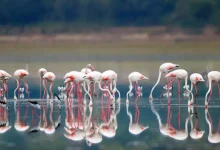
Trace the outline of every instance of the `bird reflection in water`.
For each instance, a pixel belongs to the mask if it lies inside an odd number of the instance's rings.
[[[0,106],[0,134],[2,134],[6,132],[11,129],[11,126],[9,124],[8,111],[7,107]]]
[[[133,118],[131,112],[129,112],[129,103],[126,103],[126,109],[127,115],[128,115],[130,120],[129,125],[129,132],[134,135],[137,135],[141,133],[150,127],[148,126],[149,125],[145,126],[139,123],[140,113],[139,107],[138,106],[136,102],[135,105],[135,117],[134,121],[135,120],[133,124]]]
[[[116,106],[115,103],[106,103],[105,109],[104,110],[104,105],[102,101],[101,104],[101,118],[102,122],[99,126],[100,133],[104,136],[108,138],[112,138],[115,137],[117,129],[118,129],[117,116],[119,114],[120,110],[120,101],[117,101],[118,108],[116,112],[115,108],[116,110]]]
[[[15,100],[14,103],[14,109],[16,113],[16,118],[15,122],[14,127],[17,131],[22,132],[27,131],[25,130],[29,129],[29,127],[31,126],[27,125],[26,121],[28,114],[29,105],[26,105],[24,116],[24,117],[21,118],[20,116],[21,114],[21,108],[20,103],[22,103],[18,100],[19,101]]]
[[[206,131],[200,130],[199,125],[199,116],[197,110],[197,108],[192,105],[188,105],[188,110],[190,118],[189,119],[191,127],[190,136],[191,138],[197,140],[197,139],[201,139],[203,136],[205,132]],[[193,124],[193,116],[195,119],[195,124]]]
[[[171,124],[171,115],[172,117],[171,111],[171,107],[169,104],[167,107],[168,109],[167,114],[168,112],[167,116],[167,120],[166,124],[162,124],[162,121],[159,114],[155,108],[153,103],[151,101],[151,108],[152,112],[156,115],[158,120],[159,126],[160,131],[163,135],[168,136],[174,139],[179,140],[183,140],[187,139],[188,135],[188,126],[189,118],[187,117],[185,121],[185,130],[180,129],[180,108],[179,106],[178,119],[178,123],[179,129],[175,129]]]
[[[220,132],[219,134],[220,130],[220,119],[219,117],[218,123],[218,127],[217,131],[214,131],[213,122],[211,115],[208,110],[208,108],[206,108],[205,111],[205,118],[209,128],[208,141],[211,143],[219,143],[220,141]]]

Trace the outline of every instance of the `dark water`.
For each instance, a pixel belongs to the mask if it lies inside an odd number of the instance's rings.
[[[117,150],[132,149],[156,149],[160,150],[167,149],[220,149],[219,144],[213,144],[213,141],[220,142],[220,134],[216,134],[215,140],[213,140],[213,136],[212,132],[218,133],[220,127],[219,118],[220,118],[219,99],[214,96],[218,94],[214,91],[209,108],[205,110],[204,103],[204,96],[206,88],[200,88],[200,94],[194,106],[187,106],[188,98],[184,97],[182,91],[179,105],[175,88],[171,100],[171,106],[167,106],[167,98],[156,99],[150,104],[147,94],[149,85],[144,85],[144,90],[143,97],[139,98],[137,103],[134,102],[135,97],[129,97],[130,102],[126,104],[124,96],[128,88],[127,85],[118,85],[122,95],[121,101],[114,104],[109,103],[104,99],[102,103],[100,99],[94,98],[94,102],[93,106],[84,106],[77,103],[78,99],[72,100],[61,99],[61,101],[57,100],[48,100],[32,99],[39,97],[39,87],[33,86],[30,99],[39,103],[40,109],[28,103],[28,99],[8,100],[8,110],[4,107],[0,107],[0,126],[2,131],[0,134],[0,145],[1,149],[21,149],[25,150],[34,149],[64,149],[68,150],[75,149],[96,149],[108,150],[113,149]],[[155,90],[155,95],[159,96],[162,91],[161,87]],[[13,92],[9,91],[9,98],[12,98]],[[135,133],[134,128],[140,130],[140,133]],[[71,131],[67,132],[69,128],[73,128]],[[194,138],[200,136],[199,140]],[[20,131],[21,126],[23,131]],[[193,131],[195,134],[193,137]],[[169,130],[167,129],[169,125]]]

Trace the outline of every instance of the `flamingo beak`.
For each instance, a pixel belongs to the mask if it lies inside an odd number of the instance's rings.
[[[205,82],[205,80],[204,79],[200,79],[201,82]]]

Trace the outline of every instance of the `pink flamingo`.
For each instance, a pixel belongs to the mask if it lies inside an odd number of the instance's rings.
[[[129,85],[130,83],[129,87],[129,91],[127,93],[127,98],[126,102],[130,101],[128,99],[129,92],[130,94],[132,90],[133,89],[132,82],[134,82],[135,92],[136,90],[137,95],[140,95],[140,91],[138,89],[138,81],[145,79],[148,80],[148,78],[140,73],[138,72],[134,72],[130,73],[128,77],[129,81]]]
[[[8,88],[7,81],[11,76],[10,74],[3,70],[0,70],[0,80],[2,81],[4,88],[4,100],[8,100],[6,98],[5,92],[6,94],[8,92]]]
[[[40,99],[41,97],[41,90],[42,92],[41,88],[43,83],[41,82],[44,82],[43,79],[44,81],[43,77],[47,72],[48,71],[44,68],[40,68],[38,72],[38,74],[40,78]]]
[[[218,92],[220,96],[220,87],[218,82],[220,79],[220,72],[218,71],[212,71],[208,73],[209,88],[206,94],[205,99],[205,103],[206,107],[207,107],[212,95],[212,84],[214,80],[217,84],[218,86]],[[208,101],[207,100],[208,94],[210,93]]]
[[[166,78],[170,77],[174,78],[173,81],[170,81],[167,86],[170,87],[173,82],[177,79],[178,79],[178,96],[180,97],[180,81],[181,79],[185,79],[185,87],[187,91],[191,93],[191,90],[190,92],[187,86],[188,74],[186,70],[182,69],[178,69],[176,70],[175,70],[169,73],[165,76]],[[170,105],[170,99],[168,99],[168,105]],[[180,103],[180,98],[179,99],[179,105]]]
[[[216,133],[213,128],[212,118],[208,110],[208,108],[206,108],[205,111],[205,118],[207,123],[209,127],[208,141],[211,143],[220,143],[220,132],[219,134],[220,126],[220,117],[219,120],[218,125],[218,129]],[[207,114],[209,116],[209,120],[207,116]]]
[[[179,68],[179,66],[180,65],[171,63],[167,62],[169,63],[164,63],[160,66],[159,70],[159,74],[156,84],[152,87],[149,98],[151,99],[149,100],[153,100],[153,95],[152,95],[155,88],[158,84],[159,84],[160,80],[162,74],[165,73],[167,74],[168,72],[173,70]]]
[[[28,85],[24,79],[25,76],[29,75],[29,72],[27,70],[21,69],[16,70],[14,73],[15,78],[16,76],[17,85],[16,89],[14,91],[14,99],[16,100],[17,99],[16,92],[17,90],[20,86],[20,79],[22,79],[26,88],[26,93],[28,93],[28,97],[29,99]],[[18,94],[19,96],[19,93]]]
[[[128,115],[130,120],[129,125],[129,132],[134,135],[138,135],[150,127],[148,126],[144,126],[140,124],[139,123],[140,112],[138,106],[136,102],[135,106],[136,108],[135,123],[133,123],[132,114],[128,111],[129,105],[129,103],[126,103],[126,109],[127,115]]]
[[[44,89],[46,90],[47,94],[47,100],[49,97],[48,92],[46,88],[46,81],[50,83],[50,93],[51,97],[50,95],[51,99],[53,98],[52,89],[52,88],[54,81],[56,78],[55,74],[52,72],[48,72],[46,73],[45,73],[43,77],[44,81],[43,84],[44,82]]]

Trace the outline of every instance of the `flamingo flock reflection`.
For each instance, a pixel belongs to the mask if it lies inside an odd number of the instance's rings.
[[[129,74],[128,77],[129,86],[125,96],[126,100],[121,100],[121,94],[117,87],[118,75],[115,71],[109,70],[102,72],[96,71],[94,67],[90,64],[86,65],[81,71],[70,71],[65,74],[63,78],[63,85],[58,86],[59,94],[53,92],[53,87],[56,80],[56,74],[43,68],[39,69],[38,74],[40,81],[40,99],[35,100],[30,98],[30,89],[27,83],[24,79],[31,75],[27,70],[21,69],[16,70],[14,74],[17,85],[14,91],[14,100],[9,102],[8,97],[8,80],[12,78],[10,74],[0,69],[1,92],[0,90],[0,134],[4,135],[13,128],[19,133],[36,134],[40,132],[46,135],[53,135],[58,132],[62,132],[62,136],[71,141],[83,141],[89,146],[100,143],[106,139],[112,139],[117,136],[120,125],[119,123],[120,119],[121,103],[125,104],[124,112],[127,116],[127,121],[123,122],[127,127],[126,131],[130,132],[130,136],[138,136],[148,134],[151,128],[156,128],[161,136],[175,140],[182,141],[186,140],[190,138],[197,141],[204,138],[206,133],[204,125],[200,130],[201,124],[201,115],[197,110],[196,102],[199,94],[198,90],[200,85],[205,81],[202,75],[198,73],[192,73],[188,79],[188,72],[184,69],[180,69],[180,65],[172,63],[164,63],[159,68],[159,75],[156,84],[151,88],[148,103],[154,116],[154,122],[158,122],[158,127],[151,127],[150,122],[153,120],[149,120],[149,124],[144,125],[140,119],[142,107],[139,103],[144,91],[142,86],[137,84],[140,82],[150,81],[148,77],[136,71]],[[218,82],[220,73],[216,71],[211,71],[208,75],[208,80],[209,86],[205,98],[205,116],[204,120],[207,124],[208,129],[208,141],[211,143],[220,143],[220,137],[219,131],[220,127],[220,119],[218,122],[218,129],[214,132],[213,121],[208,107],[212,94],[212,86],[215,81],[218,86],[218,94],[220,90]],[[156,107],[158,98],[153,98],[154,92],[164,74],[167,82],[163,87],[164,91],[159,97],[160,98],[163,96],[168,103],[162,107],[167,109],[167,117],[165,123]],[[16,115],[13,126],[9,117],[9,111],[13,110],[8,107],[10,102],[14,102],[14,111]],[[171,111],[174,107],[171,103],[171,98],[176,91],[178,95],[178,103],[176,107],[179,111]],[[183,93],[184,99],[181,98],[181,80],[184,80],[184,91]],[[173,86],[175,80],[178,81],[176,90]],[[142,113],[147,121],[149,116]],[[188,102],[185,107],[181,107],[183,103]],[[182,113],[186,110],[186,106],[188,109],[187,113]],[[131,112],[131,107],[136,108]],[[63,119],[62,111],[65,111]],[[191,84],[187,84],[189,79]]]

